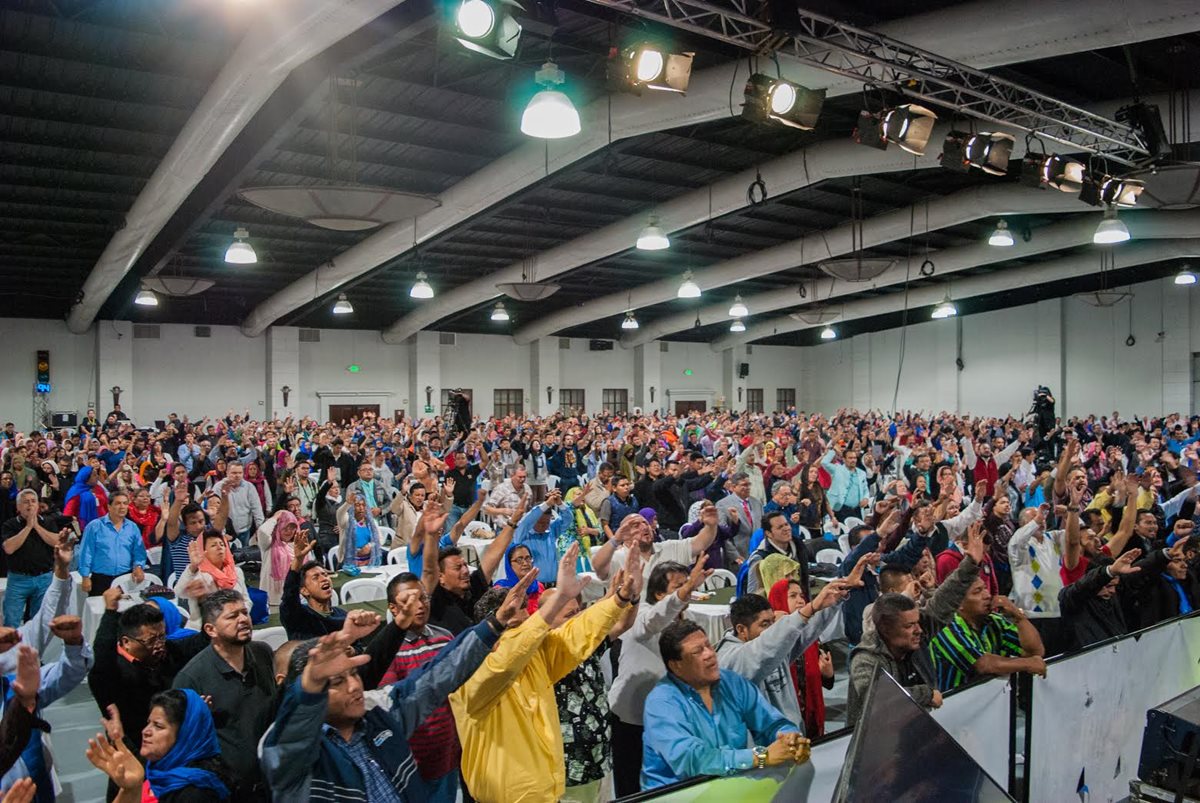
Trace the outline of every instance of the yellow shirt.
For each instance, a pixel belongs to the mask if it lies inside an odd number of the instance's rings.
[[[481,803],[537,803],[557,801],[565,792],[565,773],[561,729],[553,686],[595,650],[624,612],[613,597],[599,602],[554,630],[537,614],[517,628],[505,632],[490,655],[468,681],[449,697],[462,747],[462,772],[473,797]]]

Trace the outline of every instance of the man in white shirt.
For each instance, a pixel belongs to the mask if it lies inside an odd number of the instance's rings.
[[[697,556],[707,551],[716,540],[719,516],[716,507],[708,506],[700,512],[700,521],[704,526],[698,534],[690,538],[655,542],[653,530],[641,515],[630,515],[625,518],[612,538],[592,555],[592,565],[598,577],[606,582],[611,574],[621,570],[624,566],[631,548],[639,549],[642,555],[643,573],[647,581],[656,564],[666,561],[691,565]]]

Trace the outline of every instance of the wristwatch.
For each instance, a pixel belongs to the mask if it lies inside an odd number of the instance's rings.
[[[768,751],[767,747],[757,746],[751,749],[754,759],[754,768],[759,769],[764,769],[766,766]]]

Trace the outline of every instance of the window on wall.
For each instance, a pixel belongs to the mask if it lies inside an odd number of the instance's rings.
[[[748,388],[746,392],[747,404],[746,411],[752,413],[760,413],[764,411],[764,398],[763,389],[759,388]]]
[[[608,388],[602,390],[602,408],[612,413],[617,414],[625,414],[629,412],[628,397],[628,390],[623,388]]]
[[[523,415],[523,389],[494,389],[493,416],[500,418],[510,415],[518,416]]]
[[[776,410],[782,412],[796,405],[796,392],[794,388],[777,388]]]
[[[560,402],[559,407],[560,411],[568,415],[577,410],[583,410],[585,407],[585,393],[584,389],[559,389],[559,398]]]

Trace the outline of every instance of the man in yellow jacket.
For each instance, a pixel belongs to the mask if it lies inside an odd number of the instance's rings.
[[[480,803],[546,803],[559,800],[565,789],[564,755],[554,685],[591,654],[632,604],[637,605],[643,580],[639,554],[633,552],[622,572],[613,580],[613,594],[553,630],[548,623],[555,620],[560,608],[579,594],[589,579],[576,577],[577,544],[573,544],[559,562],[557,592],[551,601],[523,622],[514,619],[491,653],[471,678],[449,697],[462,746],[462,772],[473,797]]]

